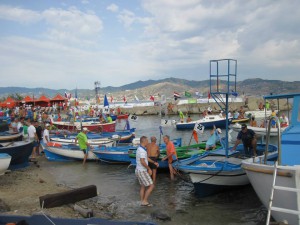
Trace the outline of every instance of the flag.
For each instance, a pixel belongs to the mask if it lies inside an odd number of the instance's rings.
[[[186,91],[185,92],[185,97],[191,98],[190,97],[192,96],[190,92]]]
[[[210,91],[208,91],[208,99],[212,98],[211,97]]]
[[[197,144],[198,142],[198,134],[194,129],[193,132],[193,136],[196,142]]]
[[[160,134],[163,135],[163,133],[162,126],[159,126]]]
[[[130,116],[130,120],[134,121],[135,123],[138,119],[137,115],[134,114]]]
[[[203,134],[205,128],[202,124],[198,123],[195,123],[194,129],[197,133],[202,134]]]
[[[139,102],[139,98],[135,95],[135,99],[138,103]]]
[[[104,97],[104,107],[109,107],[109,105],[108,100],[106,94]]]
[[[110,101],[112,104],[113,100],[113,96],[110,96]]]
[[[154,96],[152,94],[150,97],[151,102],[152,101],[154,101]]]
[[[176,92],[174,92],[174,96],[175,102],[179,97],[180,99],[180,94]]]
[[[71,97],[71,93],[69,93],[65,92],[65,98],[70,99]]]
[[[233,91],[233,89],[231,94],[235,97],[239,96],[238,95],[238,93]]]
[[[124,96],[123,99],[124,102],[126,102],[126,96]]]

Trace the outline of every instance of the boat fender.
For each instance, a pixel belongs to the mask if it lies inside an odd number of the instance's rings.
[[[112,135],[112,138],[115,139],[120,139],[120,136],[118,135]]]
[[[140,143],[140,138],[135,138],[132,140],[132,144],[135,146],[139,145]]]

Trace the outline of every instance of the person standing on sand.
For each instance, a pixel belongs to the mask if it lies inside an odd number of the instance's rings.
[[[154,206],[148,202],[148,199],[150,195],[154,188],[153,180],[151,179],[152,171],[150,167],[148,165],[148,160],[155,164],[158,167],[158,163],[148,158],[146,147],[148,143],[148,140],[146,136],[142,136],[140,139],[140,145],[137,150],[136,153],[136,168],[135,173],[139,181],[140,185],[140,194],[141,206]]]
[[[157,166],[158,167],[156,164],[157,161],[160,154],[159,146],[156,143],[157,138],[153,136],[150,138],[151,142],[152,143],[147,144],[147,146],[146,146],[148,158],[155,162],[155,163],[149,162],[149,166],[152,170],[152,178],[154,185],[156,181]]]
[[[33,149],[32,153],[31,158],[35,158],[37,154],[37,150],[39,146],[39,139],[36,132],[36,128],[31,124],[30,119],[27,120],[28,127],[27,131],[28,133],[29,141],[33,141]]]
[[[167,156],[162,159],[162,161],[168,159],[168,163],[170,174],[171,181],[172,180],[174,180],[174,175],[176,171],[175,170],[172,165],[172,161],[173,162],[178,160],[176,150],[174,145],[172,141],[170,141],[170,137],[167,135],[166,134],[163,138],[165,145],[166,143]]]
[[[88,150],[89,146],[92,150],[93,147],[88,143],[88,140],[87,135],[86,135],[89,130],[85,127],[84,127],[80,133],[76,136],[75,140],[75,144],[76,146],[78,140],[79,147],[83,152],[84,154],[83,165],[85,165],[86,160],[88,156]]]

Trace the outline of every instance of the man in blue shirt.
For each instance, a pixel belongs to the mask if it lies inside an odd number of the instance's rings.
[[[219,138],[219,135],[217,135],[222,133],[222,132],[220,128],[215,129],[217,128],[214,125],[213,129],[210,134],[211,135],[207,141],[206,143],[206,147],[205,150],[212,150],[216,148],[216,143]]]

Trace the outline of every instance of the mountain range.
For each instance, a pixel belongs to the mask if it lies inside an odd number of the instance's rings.
[[[151,95],[157,96],[163,94],[169,97],[173,96],[174,90],[184,96],[184,92],[187,91],[194,95],[196,91],[206,96],[209,90],[210,80],[206,80],[200,81],[180,79],[171,77],[171,78],[156,80],[139,81],[118,87],[114,87],[110,86],[101,88],[99,91],[100,95],[106,94],[113,97],[116,100],[121,100],[125,95],[127,99],[136,98],[148,100]],[[300,92],[300,81],[295,81],[291,82],[278,80],[266,80],[258,78],[248,79],[242,81],[238,81],[236,85],[237,91],[238,93],[256,96],[260,96],[272,93],[275,94]],[[0,96],[2,99],[10,95],[17,95],[25,97],[27,95],[39,97],[40,95],[44,94],[49,97],[53,97],[56,93],[64,94],[65,92],[70,93],[74,96],[75,90],[60,89],[38,88],[14,87],[0,87]],[[95,89],[78,89],[77,92],[79,98],[86,98],[90,99],[95,97]],[[219,89],[225,88],[226,82],[221,80],[219,83]],[[216,88],[216,81],[213,81],[213,87]],[[234,89],[232,81],[231,83],[230,89]]]

